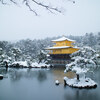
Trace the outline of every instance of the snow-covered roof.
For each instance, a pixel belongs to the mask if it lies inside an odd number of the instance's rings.
[[[77,47],[65,46],[59,46],[55,47],[52,47],[44,48],[48,50],[57,49],[62,49],[67,48],[71,48],[80,49]]]
[[[44,49],[50,49],[48,50],[53,49],[59,49],[66,48],[70,48],[70,46],[59,46],[55,47],[49,47]]]
[[[60,38],[55,40],[52,40],[52,42],[55,42],[67,40],[70,41],[75,42],[75,40],[70,40],[72,39],[67,38],[64,36]]]

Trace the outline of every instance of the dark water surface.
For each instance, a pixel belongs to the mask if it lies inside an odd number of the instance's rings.
[[[64,87],[63,82],[63,76],[67,75],[63,73],[64,69],[18,69],[12,68],[14,69],[9,69],[7,73],[5,69],[0,69],[0,74],[3,74],[5,78],[2,80],[0,80],[0,100],[100,100],[100,69],[96,70],[94,75],[92,74],[89,76],[93,78],[98,84],[98,85],[96,89],[80,89],[72,88],[68,86]],[[57,79],[59,80],[61,84],[58,86],[55,85],[55,80]]]

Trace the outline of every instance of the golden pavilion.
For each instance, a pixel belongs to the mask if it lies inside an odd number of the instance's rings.
[[[71,54],[79,50],[80,49],[76,47],[75,48],[73,44],[75,43],[75,40],[73,40],[69,39],[64,36],[58,39],[54,40],[51,41],[55,44],[51,47],[46,48],[46,50],[49,50],[49,54],[53,62],[51,63],[59,63],[62,64],[60,63],[64,64],[68,63],[68,60],[70,60],[70,54]]]

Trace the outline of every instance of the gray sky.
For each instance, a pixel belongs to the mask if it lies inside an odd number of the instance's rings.
[[[49,12],[45,11],[41,11],[40,16],[36,16],[25,7],[18,7],[13,5],[9,6],[4,6],[0,4],[0,40],[16,40],[29,38],[32,39],[41,39],[41,38],[65,35],[84,35],[86,32],[91,33],[89,32],[94,32],[95,33],[100,31],[100,0],[76,0],[76,3],[74,4],[70,2],[64,2],[64,7],[66,10],[63,15],[61,14],[50,14]]]

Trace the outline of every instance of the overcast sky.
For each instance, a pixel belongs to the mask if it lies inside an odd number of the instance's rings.
[[[95,33],[100,31],[100,0],[76,0],[76,3],[74,4],[70,2],[64,2],[64,7],[66,10],[67,11],[63,13],[65,14],[50,14],[49,12],[45,11],[41,12],[40,16],[36,16],[25,7],[18,7],[14,5],[9,6],[5,6],[1,4],[0,5],[0,40],[17,40],[29,38],[32,39],[39,39],[49,37],[65,35],[83,35],[86,33],[95,32]]]

